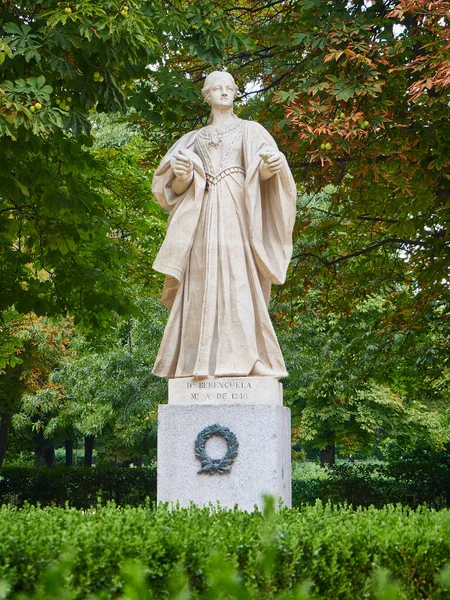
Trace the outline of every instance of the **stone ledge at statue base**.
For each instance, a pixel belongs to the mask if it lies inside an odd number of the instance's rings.
[[[192,502],[199,506],[219,503],[222,508],[233,508],[236,504],[241,510],[253,511],[256,504],[261,509],[263,494],[269,494],[281,500],[284,506],[291,507],[290,409],[276,404],[231,404],[227,405],[209,404],[171,404],[159,406],[158,427],[158,438],[157,497],[158,503],[177,503],[183,508]],[[225,429],[238,444],[237,455],[233,456],[230,471],[222,474],[199,473],[202,465],[195,452],[197,436],[214,424]],[[204,449],[210,460],[219,459],[225,456],[230,447],[223,436],[213,435],[207,439]]]

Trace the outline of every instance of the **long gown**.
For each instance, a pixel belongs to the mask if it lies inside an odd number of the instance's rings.
[[[217,128],[207,127],[198,131],[190,144],[199,181],[190,185],[198,191],[186,192],[179,201],[167,181],[174,177],[166,171],[166,197],[162,204],[189,202],[186,198],[197,200],[198,215],[180,274],[173,277],[169,269],[158,268],[167,274],[167,286],[172,292],[171,310],[153,372],[162,377],[201,377],[244,376],[252,374],[257,362],[259,367],[258,373],[279,378],[288,375],[267,308],[271,283],[258,267],[258,261],[252,246],[251,224],[246,186],[246,154],[243,147],[246,121],[235,119],[231,125],[218,133]],[[265,133],[262,145],[273,147],[276,142],[259,126]],[[291,231],[293,222],[291,209],[289,213]],[[178,151],[176,147],[169,152],[169,157]]]

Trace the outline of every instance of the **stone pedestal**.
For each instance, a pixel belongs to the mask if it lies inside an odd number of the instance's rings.
[[[157,500],[187,506],[192,502],[199,506],[220,503],[221,507],[233,508],[236,504],[241,509],[251,511],[257,506],[262,508],[262,495],[267,494],[275,496],[286,506],[291,507],[290,409],[282,406],[282,385],[275,379],[264,377],[202,379],[177,379],[169,381],[169,404],[159,406],[158,433],[158,483]],[[202,468],[201,456],[197,456],[199,452],[198,434],[203,441],[203,457],[207,456],[207,465],[218,464],[225,468],[225,472],[214,472],[214,467],[209,471],[198,473]],[[220,461],[231,447],[233,451],[229,463]],[[218,425],[219,434],[210,435],[208,427]]]

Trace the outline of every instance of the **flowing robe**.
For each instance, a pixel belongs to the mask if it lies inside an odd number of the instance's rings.
[[[259,365],[258,373],[279,378],[287,375],[280,349],[267,309],[271,284],[283,284],[292,252],[292,231],[295,218],[296,187],[284,155],[281,172],[264,181],[260,181],[259,168],[261,160],[259,151],[277,151],[276,142],[259,123],[235,119],[218,141],[211,126],[188,133],[169,150],[154,175],[153,193],[163,208],[171,210],[166,237],[156,258],[154,269],[167,275],[162,300],[171,311],[153,370],[154,374],[163,377],[198,377],[245,376],[254,374],[255,363]],[[170,160],[180,150],[192,160],[194,167],[193,179],[186,191],[178,195],[172,188],[174,177]]]

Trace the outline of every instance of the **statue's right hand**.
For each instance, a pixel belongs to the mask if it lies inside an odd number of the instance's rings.
[[[193,175],[193,165],[192,160],[183,154],[180,150],[171,160],[171,166],[174,173],[177,178],[182,181],[186,182],[191,180]]]

